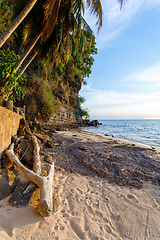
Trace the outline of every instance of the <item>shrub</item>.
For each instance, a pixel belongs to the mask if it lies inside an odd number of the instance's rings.
[[[19,100],[24,97],[25,92],[22,90],[20,86],[23,82],[25,78],[22,76],[18,77],[18,75],[20,71],[20,69],[17,71],[14,70],[14,67],[19,59],[20,59],[20,56],[15,54],[16,53],[8,48],[6,50],[2,49],[1,51],[0,49],[0,80],[1,78],[0,85],[0,94],[3,98],[7,98],[7,96],[9,92],[10,87],[13,86],[12,91],[10,95],[10,99],[11,99],[14,101]]]

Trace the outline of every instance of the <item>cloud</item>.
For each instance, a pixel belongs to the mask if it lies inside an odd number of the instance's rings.
[[[158,63],[146,69],[141,70],[130,74],[123,78],[122,81],[132,81],[149,82],[159,82],[160,84],[160,63]]]
[[[124,30],[129,24],[132,19],[138,15],[136,14],[141,14],[145,11],[149,9],[154,8],[159,5],[160,5],[160,0],[129,0],[124,3],[122,8],[120,11],[120,4],[118,0],[101,0],[102,5],[103,9],[103,24],[102,28],[97,36],[97,45],[98,49],[102,49],[109,45],[113,39],[114,39],[124,31]],[[97,29],[95,26],[96,20],[92,15],[91,16],[89,11],[87,11],[85,15],[85,17],[87,21],[93,30],[96,35]]]
[[[82,107],[84,108],[88,108],[91,118],[108,119],[122,119],[149,118],[160,118],[159,106],[160,100],[160,96],[159,92],[154,92],[149,94],[135,93],[124,93],[116,92],[111,90],[107,91],[97,90],[99,89],[93,89],[91,85],[87,86],[84,86],[81,91],[80,94],[86,98],[86,102],[84,103]]]
[[[88,85],[83,86],[85,85],[83,85],[81,91],[83,94],[92,95],[99,94],[97,95],[101,94],[100,95],[102,94],[107,95],[115,95],[116,93],[114,91],[110,90],[104,90],[104,91],[93,88],[92,87],[92,83]]]

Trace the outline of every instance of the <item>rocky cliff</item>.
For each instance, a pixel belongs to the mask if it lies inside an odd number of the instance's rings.
[[[79,107],[78,100],[79,93],[82,84],[82,80],[80,76],[74,76],[74,79],[69,77],[65,75],[65,77],[61,77],[58,82],[44,81],[43,79],[31,76],[25,83],[24,89],[26,93],[24,100],[16,102],[16,105],[22,107],[24,104],[26,107],[26,120],[34,120],[43,121],[47,122],[51,124],[69,123],[73,123],[77,121],[77,120],[81,118],[81,111]]]

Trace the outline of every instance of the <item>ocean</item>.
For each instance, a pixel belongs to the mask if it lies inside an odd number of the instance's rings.
[[[160,149],[160,120],[99,120],[99,122],[103,124],[102,125],[95,127],[86,127],[82,128],[82,130],[101,135],[105,136],[105,134],[128,142],[137,143],[147,145],[156,148]]]

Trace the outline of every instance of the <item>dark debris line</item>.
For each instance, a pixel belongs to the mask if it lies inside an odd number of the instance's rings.
[[[149,181],[154,184],[160,186],[160,160],[157,160],[157,154],[151,151],[143,148],[130,146],[126,145],[121,145],[115,141],[97,142],[83,142],[82,143],[80,139],[76,139],[74,135],[73,138],[62,136],[56,134],[56,141],[58,145],[51,149],[47,149],[53,157],[56,166],[60,167],[71,173],[78,173],[82,175],[89,175],[96,176],[107,179],[111,183],[115,183],[121,186],[129,186],[138,188],[142,187],[144,181]]]

